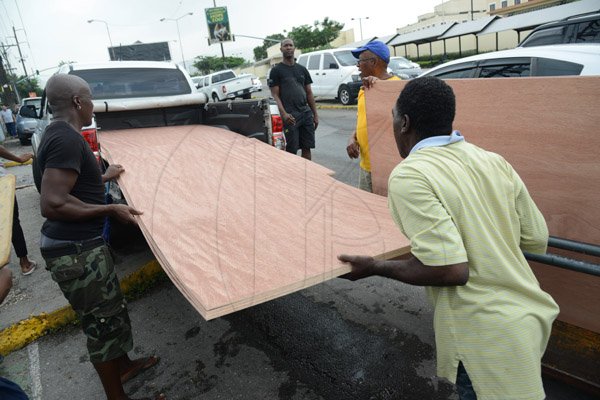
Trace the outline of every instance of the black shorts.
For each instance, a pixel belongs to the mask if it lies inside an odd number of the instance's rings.
[[[292,153],[296,154],[299,149],[310,149],[315,148],[315,134],[314,119],[312,110],[308,110],[303,112],[298,113],[294,112],[292,114],[297,122],[293,125],[284,124],[284,132],[286,139],[286,151]]]

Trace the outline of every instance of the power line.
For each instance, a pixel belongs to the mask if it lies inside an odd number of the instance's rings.
[[[14,0],[18,13],[22,28],[23,32],[24,32],[27,45],[27,46],[29,50],[29,54],[31,58],[33,65],[33,70],[37,70],[37,64],[32,50],[30,44],[24,22],[23,21],[22,15],[17,0]]]

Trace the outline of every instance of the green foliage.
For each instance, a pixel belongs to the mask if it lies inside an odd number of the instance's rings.
[[[325,17],[322,22],[316,20],[313,25],[303,25],[292,28],[287,37],[282,34],[274,34],[267,36],[267,38],[281,40],[288,37],[294,40],[296,48],[304,52],[315,50],[330,48],[329,43],[337,37],[345,25]],[[263,45],[258,47],[254,48],[254,58],[257,61],[267,58],[267,48],[273,45],[275,42],[268,41],[264,41]]]
[[[316,21],[314,22],[313,26],[305,25],[293,28],[289,34],[289,38],[293,39],[296,47],[304,52],[309,49],[321,48],[326,45],[337,37],[339,33],[345,25],[330,19],[326,16],[322,22]]]
[[[263,40],[263,45],[253,48],[255,62],[267,58],[267,49],[275,44],[275,42],[271,41],[276,40],[280,41],[286,38],[283,34],[276,33],[278,34],[267,35],[266,39],[273,39],[271,40]]]
[[[436,54],[431,56],[428,54],[421,55],[421,57],[412,59],[411,60],[418,63],[423,68],[431,68],[444,63],[454,60],[477,54],[481,54],[486,52],[477,53],[475,50],[470,50],[468,51],[463,51],[461,54],[457,53]]]
[[[233,68],[243,65],[247,62],[243,57],[225,57],[225,60],[221,57],[213,56],[198,56],[193,63],[194,67],[198,69],[202,74],[207,74],[216,71]]]
[[[17,89],[21,98],[29,97],[29,93],[36,93],[37,96],[41,96],[43,91],[39,85],[38,79],[33,77],[27,77],[21,76],[16,79],[17,85]]]
[[[7,75],[8,82],[2,89],[1,95],[0,97],[3,104],[12,104],[17,102],[17,97],[14,91],[13,83],[15,83],[20,98],[30,97],[30,93],[34,93],[40,97],[43,91],[39,85],[38,79],[34,77],[17,76],[12,74]]]

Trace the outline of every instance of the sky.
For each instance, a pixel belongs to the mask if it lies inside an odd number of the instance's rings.
[[[28,74],[36,70],[40,71],[42,81],[52,74],[61,61],[72,61],[86,63],[108,61],[109,34],[114,46],[129,44],[139,40],[144,43],[168,41],[173,60],[179,63],[182,59],[181,46],[186,60],[191,60],[198,56],[221,56],[221,50],[219,44],[208,46],[205,8],[227,6],[232,34],[263,38],[268,35],[288,31],[297,26],[310,25],[327,17],[344,24],[344,29],[354,28],[355,40],[361,40],[360,25],[363,38],[394,34],[397,28],[416,22],[419,15],[432,12],[435,5],[441,4],[440,0],[357,1],[331,0],[197,0],[0,0],[0,42],[8,47],[9,60],[18,75],[24,75],[15,39],[14,26]],[[262,45],[262,40],[238,37],[235,42],[224,42],[225,56],[239,56],[253,61],[253,48]],[[90,19],[106,21],[89,23]],[[181,42],[177,31],[178,24]],[[163,17],[168,20],[160,22]]]

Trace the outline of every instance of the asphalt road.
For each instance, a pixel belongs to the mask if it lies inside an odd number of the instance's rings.
[[[321,399],[458,399],[451,384],[435,377],[435,353],[431,310],[422,289],[379,278],[371,278],[355,283],[337,279],[206,323],[170,282],[165,282],[130,304],[135,346],[131,356],[155,354],[163,358],[157,367],[145,372],[126,385],[126,389],[133,398],[164,392],[171,399],[262,399],[306,400]],[[72,326],[41,338],[26,348],[10,354],[0,366],[0,374],[18,382],[33,399],[104,399],[101,385],[88,359],[83,335],[78,327]],[[355,110],[320,110],[320,124],[317,134],[317,148],[313,154],[314,161],[336,171],[336,178],[351,185],[357,182],[358,162],[349,160],[344,149],[355,124]],[[31,281],[17,275],[15,292],[0,309],[2,320],[8,308],[13,312],[21,306],[34,310],[50,307],[57,295],[47,272],[41,268]],[[41,221],[36,190],[28,187],[17,191],[30,248],[35,247]],[[148,248],[136,242],[134,247],[124,250],[118,266],[120,274],[148,255]],[[583,394],[547,380],[548,400],[587,399]],[[30,183],[29,167],[18,167],[10,171],[17,174],[21,186]],[[15,152],[24,152],[26,148],[16,147]],[[33,258],[40,256],[32,249]]]

